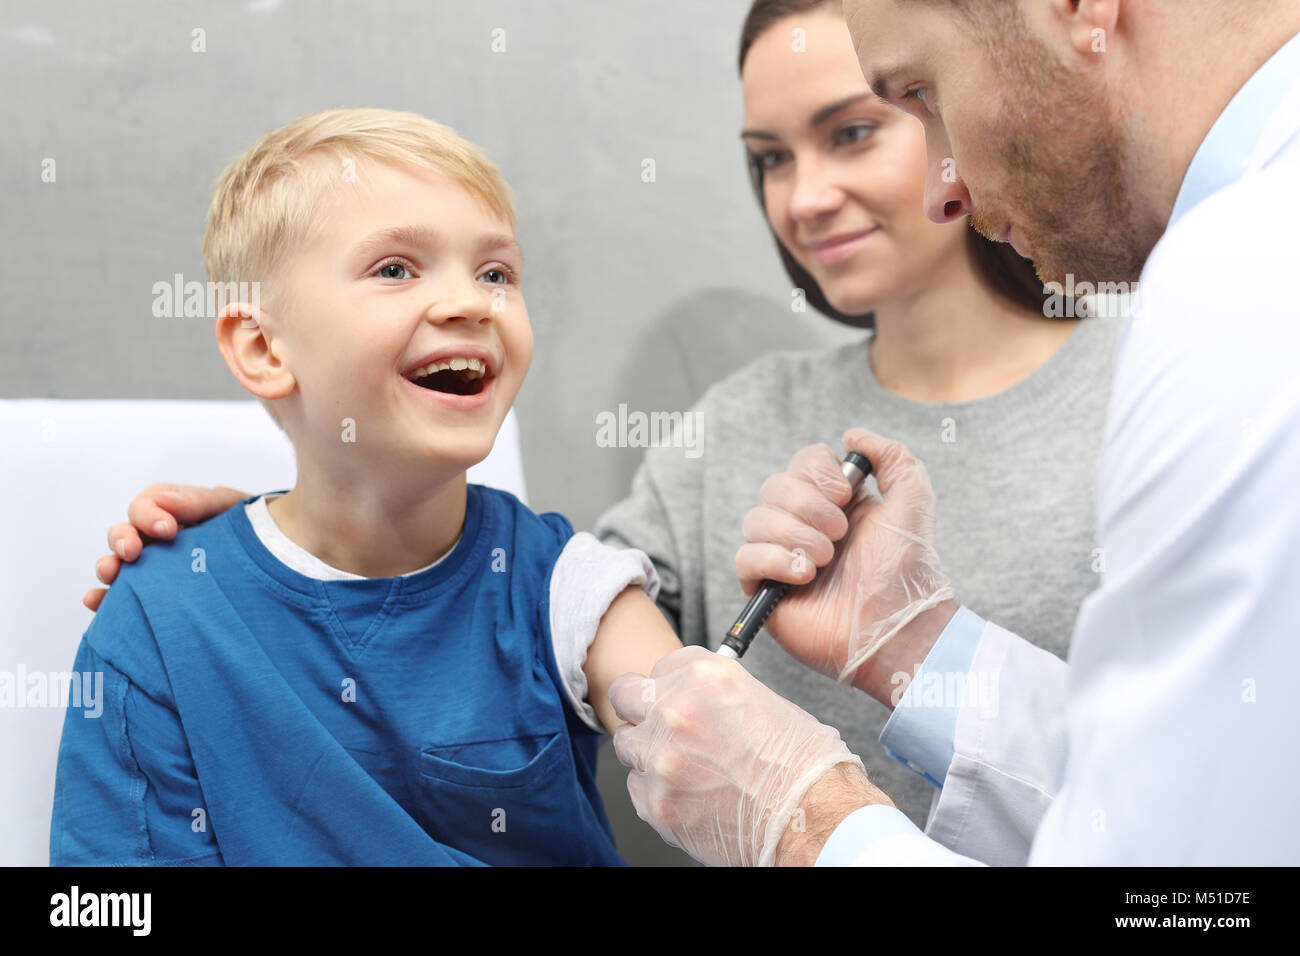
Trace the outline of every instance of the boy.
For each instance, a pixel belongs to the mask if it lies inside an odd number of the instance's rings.
[[[82,640],[75,669],[104,673],[105,709],[97,720],[69,708],[60,749],[51,836],[51,864],[618,864],[619,860],[594,780],[597,734],[618,725],[606,692],[617,675],[649,668],[680,643],[652,602],[658,580],[644,553],[609,549],[556,514],[535,515],[510,495],[466,483],[465,470],[485,457],[530,365],[533,341],[518,279],[522,268],[508,186],[477,148],[427,118],[381,110],[331,110],[305,116],[264,136],[223,172],[210,209],[203,251],[210,282],[260,282],[258,301],[225,305],[215,324],[221,356],[244,388],[260,398],[294,444],[299,471],[292,491],[257,497],[148,551],[118,579]]]

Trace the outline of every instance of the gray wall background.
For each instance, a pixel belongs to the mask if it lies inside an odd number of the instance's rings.
[[[684,410],[713,381],[769,349],[837,344],[853,334],[813,314],[791,313],[789,286],[747,181],[738,136],[743,113],[735,60],[738,33],[749,0],[329,0],[0,2],[0,82],[5,133],[0,143],[0,397],[229,399],[246,397],[220,361],[207,320],[152,318],[152,285],[175,275],[203,279],[199,246],[212,187],[221,168],[259,134],[304,112],[332,106],[370,105],[417,111],[451,126],[486,149],[514,187],[528,267],[524,287],[537,342],[533,367],[517,402],[531,507],[565,513],[579,529],[625,494],[643,451],[597,447],[595,416],[626,401],[633,410]],[[630,863],[681,863],[686,859],[637,819],[624,790],[625,773],[606,747],[600,779],[621,849]],[[641,182],[642,160],[655,159],[657,182]],[[41,182],[42,162],[55,160],[56,182]],[[506,52],[492,52],[495,29],[505,30]],[[192,51],[194,29],[204,30],[206,52]]]

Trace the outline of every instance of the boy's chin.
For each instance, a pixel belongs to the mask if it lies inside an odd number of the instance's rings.
[[[464,470],[480,463],[491,454],[500,425],[499,421],[494,428],[485,423],[480,428],[451,428],[431,429],[429,434],[420,441],[407,444],[412,458],[424,463],[444,465]]]

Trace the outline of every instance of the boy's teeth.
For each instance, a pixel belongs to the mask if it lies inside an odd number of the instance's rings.
[[[486,375],[486,364],[477,358],[454,357],[449,359],[437,361],[413,371],[409,377],[413,380],[433,374],[438,371],[449,370],[463,371],[467,370],[480,378]]]

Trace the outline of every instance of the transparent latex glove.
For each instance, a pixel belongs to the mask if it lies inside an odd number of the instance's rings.
[[[748,543],[738,550],[734,566],[746,596],[752,594],[763,578],[806,586],[791,589],[768,618],[764,627],[796,659],[846,685],[855,683],[862,665],[924,612],[955,596],[935,549],[936,502],[926,470],[904,445],[860,429],[851,429],[844,434],[844,448],[864,454],[872,464],[879,493],[868,492],[865,481],[850,509],[850,486],[841,471],[840,461],[827,445],[806,446],[793,456],[786,471],[769,477],[760,490],[760,505],[746,514],[742,530]]]
[[[839,733],[767,688],[739,663],[694,645],[661,657],[649,677],[625,673],[611,685],[610,697],[618,715],[628,722],[615,729],[614,744],[619,760],[630,769],[627,788],[638,813],[671,845],[679,846],[697,860],[710,865],[772,865],[782,836],[802,818],[800,804],[810,787],[835,765],[851,764],[862,788],[870,788],[859,758],[850,753]],[[883,803],[889,799],[875,790]]]

